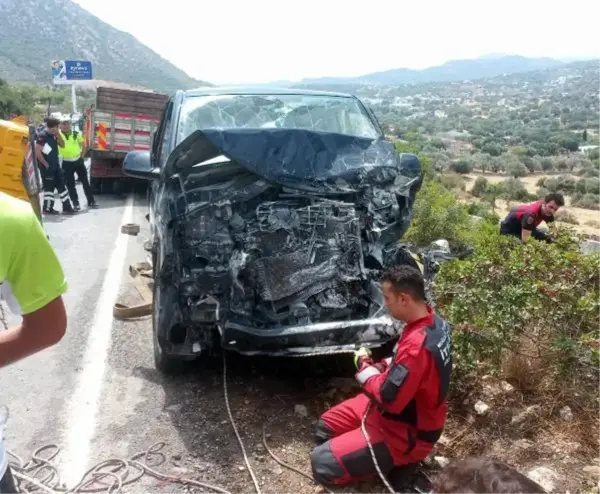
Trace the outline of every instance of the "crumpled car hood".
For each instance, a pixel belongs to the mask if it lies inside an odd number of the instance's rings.
[[[398,155],[391,143],[381,139],[374,139],[299,129],[248,129],[212,130],[197,130],[178,145],[170,155],[163,171],[166,178],[179,174],[189,173],[193,167],[220,156],[224,156],[265,179],[301,190],[336,193],[351,192],[393,181],[400,175],[406,179],[419,178],[422,172],[420,163],[416,156],[409,154]]]

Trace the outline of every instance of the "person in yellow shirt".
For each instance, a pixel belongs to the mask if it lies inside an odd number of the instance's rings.
[[[16,327],[8,328],[4,319],[5,330],[0,330],[0,367],[7,366],[58,343],[65,335],[67,324],[67,316],[62,297],[67,289],[67,282],[61,264],[29,202],[24,201],[0,192],[0,299],[4,300],[13,313],[22,317],[21,323]],[[3,441],[4,434],[0,431],[0,492],[17,492]],[[0,421],[0,429],[4,429],[4,417]]]
[[[59,145],[59,153],[62,160],[62,167],[65,177],[66,186],[73,206],[76,211],[80,210],[79,198],[75,184],[75,173],[83,187],[89,208],[98,208],[97,204],[93,196],[83,158],[83,137],[81,132],[73,131],[70,120],[66,119],[61,122],[60,131],[63,141],[63,145]]]

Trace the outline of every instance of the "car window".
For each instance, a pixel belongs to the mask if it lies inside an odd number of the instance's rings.
[[[155,154],[158,156],[158,165],[162,167],[165,163],[169,153],[169,141],[173,127],[172,110],[173,106],[171,100],[167,106],[161,124],[157,132],[157,143],[158,147]]]
[[[180,115],[177,136],[177,144],[197,130],[212,129],[252,129],[269,128],[302,129],[372,138],[378,138],[380,133],[369,114],[355,98],[339,96],[295,94],[271,95],[246,94],[242,95],[206,95],[189,97],[183,103]]]

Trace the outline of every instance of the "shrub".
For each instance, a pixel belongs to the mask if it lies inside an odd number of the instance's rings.
[[[478,216],[482,218],[487,222],[494,225],[498,225],[500,218],[496,213],[492,211],[491,207],[486,204],[482,203],[471,203],[468,207],[468,213],[474,216]]]
[[[475,182],[471,191],[471,194],[475,197],[480,197],[484,194],[486,190],[488,185],[488,181],[486,178],[482,177],[478,177]]]
[[[420,190],[415,203],[411,225],[403,239],[407,242],[420,246],[425,246],[436,240],[443,238],[449,241],[452,247],[461,247],[467,244],[471,223],[467,208],[459,203],[451,192],[447,191],[442,185],[434,181],[426,180]]]
[[[596,194],[586,194],[582,196],[577,195],[572,197],[571,204],[573,206],[582,208],[587,209],[591,209],[596,210],[600,209],[600,195]]]
[[[597,344],[597,330],[600,323],[599,283],[600,255],[582,255],[578,243],[572,240],[573,232],[567,229],[561,230],[554,244],[533,241],[521,246],[511,237],[500,236],[491,225],[485,225],[474,239],[476,243],[475,254],[463,261],[455,261],[443,264],[435,286],[438,311],[453,325],[453,344],[457,379],[476,368],[485,373],[501,372],[507,355],[514,357],[525,352],[523,342],[528,341],[532,350],[526,361],[538,362],[532,391],[563,392],[567,382],[578,394],[588,390],[587,398],[596,404],[599,355]],[[527,382],[526,376],[520,376],[522,383]]]
[[[527,191],[523,183],[519,180],[515,178],[511,178],[504,181],[503,184],[505,192],[504,191],[504,196],[509,200],[523,201],[528,200],[531,196]]]
[[[545,183],[546,177],[542,177],[536,182],[536,186],[541,187],[543,187]]]
[[[544,171],[548,171],[553,170],[554,166],[553,160],[551,158],[545,157],[540,161],[541,166]]]
[[[457,173],[463,174],[467,174],[473,172],[473,168],[472,164],[468,161],[464,160],[459,160],[454,163],[452,163],[450,168]]]
[[[584,180],[585,188],[585,192],[589,194],[596,194],[596,195],[600,194],[600,179],[596,178],[587,178]]]
[[[575,225],[579,225],[579,222],[575,216],[570,212],[566,210],[562,209],[557,212],[556,217],[555,215],[556,220],[561,222]]]
[[[506,173],[516,178],[525,176],[529,174],[529,170],[527,168],[523,163],[519,162],[514,162],[509,164],[506,168]]]
[[[463,177],[455,173],[446,174],[439,176],[439,181],[446,189],[451,190],[455,189],[464,191],[466,187],[466,183]]]

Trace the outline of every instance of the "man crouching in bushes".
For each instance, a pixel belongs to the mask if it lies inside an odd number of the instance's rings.
[[[451,463],[441,471],[435,480],[433,493],[496,493],[500,494],[509,493],[545,493],[546,491],[538,484],[513,468],[497,461],[475,458],[462,459]]]

